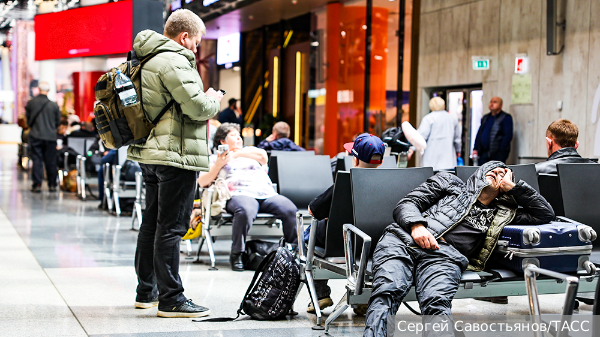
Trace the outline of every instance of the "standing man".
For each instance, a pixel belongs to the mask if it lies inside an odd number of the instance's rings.
[[[240,109],[236,108],[237,101],[234,97],[228,100],[229,107],[221,111],[218,117],[218,121],[222,124],[223,123],[235,123],[240,125],[240,130],[242,130],[244,126],[243,118]]]
[[[194,55],[200,42],[206,31],[203,21],[190,10],[181,9],[172,13],[166,22],[163,35],[149,30],[142,31],[136,36],[133,48],[139,59],[155,54],[144,66],[142,73],[142,95],[144,108],[150,120],[154,119],[173,98],[176,102],[164,115],[150,134],[145,144],[129,146],[128,159],[140,162],[146,189],[146,205],[137,243],[135,265],[138,282],[136,302],[136,308],[149,308],[158,305],[158,317],[201,317],[210,314],[210,309],[195,304],[184,296],[179,271],[180,242],[187,229],[192,209],[198,171],[208,171],[209,167],[206,121],[218,113],[222,94],[210,88],[204,92],[203,85],[197,69]]]
[[[456,117],[448,113],[445,109],[445,101],[440,97],[435,97],[430,100],[429,105],[431,112],[424,117],[421,122],[417,131],[423,137],[427,144],[421,163],[423,167],[432,167],[435,171],[453,169],[457,163],[457,159],[460,155],[461,137],[461,130]]]
[[[503,100],[499,97],[493,97],[489,104],[490,113],[483,116],[481,122],[474,145],[473,156],[479,156],[479,160],[478,164],[481,165],[489,161],[496,160],[505,163],[508,157],[510,150],[510,146],[513,135],[513,121],[511,115],[502,110]]]
[[[32,173],[33,186],[31,191],[35,193],[40,193],[43,179],[43,166],[45,165],[48,182],[48,187],[51,193],[57,190],[57,179],[58,175],[56,158],[57,154],[57,130],[60,124],[61,114],[58,105],[47,97],[50,87],[47,82],[40,82],[39,87],[40,94],[28,102],[25,108],[27,121],[30,128],[28,144],[31,150],[33,164]]]
[[[557,174],[557,170],[556,165],[560,163],[597,163],[589,159],[583,158],[578,154],[577,149],[579,145],[578,136],[578,128],[576,124],[566,119],[560,119],[551,123],[547,129],[546,134],[546,145],[548,157],[547,161],[536,164],[536,170],[538,174]]]

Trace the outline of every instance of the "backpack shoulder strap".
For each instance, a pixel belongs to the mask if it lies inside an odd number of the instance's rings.
[[[28,122],[28,125],[30,129],[34,124],[34,123],[37,119],[37,118],[43,111],[46,106],[50,101],[48,98],[48,102],[47,100],[38,111],[36,115],[32,118],[30,122]]]
[[[136,54],[134,50],[128,51],[127,61],[131,61],[131,65],[135,67],[136,66],[140,65],[142,66],[155,56],[159,54],[168,51],[159,51],[155,53],[148,55],[140,60]],[[156,125],[168,110],[176,103],[174,99],[171,100],[152,121],[152,125]],[[175,108],[179,108],[178,104]]]
[[[154,125],[158,125],[157,124],[167,111],[176,103],[174,99],[171,99],[171,100],[161,111],[157,116],[157,117],[152,120],[152,124]],[[179,105],[177,104],[176,108],[179,108]]]

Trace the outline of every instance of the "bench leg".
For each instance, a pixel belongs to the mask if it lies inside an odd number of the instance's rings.
[[[134,223],[134,222],[137,217],[139,225],[141,228],[142,218],[142,212],[141,205],[139,202],[135,202],[134,205],[134,210],[132,216],[133,220],[132,221],[132,230],[135,230]]]
[[[111,192],[110,188],[106,187],[105,190],[104,196],[106,203],[107,209],[110,211],[112,211],[113,207],[113,200],[111,196]]]
[[[116,216],[118,216],[119,217],[121,213],[120,205],[119,194],[117,191],[114,191],[113,194],[113,199]]]
[[[206,240],[205,238],[201,237],[199,241],[199,244],[197,252],[197,259],[193,262],[197,263],[201,263],[200,256],[201,250]]]
[[[347,297],[348,293],[346,292],[342,298],[338,303],[331,314],[329,316],[326,321],[325,326],[325,333],[327,334],[329,330],[330,324],[342,314],[349,306],[347,302]]]
[[[192,249],[191,240],[185,240],[186,242],[187,258],[187,259],[191,259],[192,257],[191,258]]]
[[[208,269],[210,270],[218,270],[215,265],[216,265],[216,259],[214,254],[213,241],[209,231],[207,229],[206,234],[206,240],[210,258],[211,264],[211,268]]]
[[[324,328],[321,326],[322,314],[319,305],[313,278],[310,270],[305,270],[305,274],[306,280],[307,285],[311,299],[312,302],[315,309],[315,313],[317,317],[317,325],[312,328],[314,330],[321,330]]]

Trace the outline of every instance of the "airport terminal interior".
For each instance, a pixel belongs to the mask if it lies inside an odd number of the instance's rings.
[[[399,320],[451,313],[454,320],[487,317],[529,319],[545,314],[581,317],[600,314],[600,211],[600,62],[600,0],[11,0],[0,4],[0,336],[391,336]],[[149,298],[141,298],[145,278],[154,284]],[[435,262],[410,263],[438,254],[450,254]],[[415,278],[403,289],[401,272]],[[478,337],[499,335],[481,331]],[[454,336],[471,336],[455,329]]]

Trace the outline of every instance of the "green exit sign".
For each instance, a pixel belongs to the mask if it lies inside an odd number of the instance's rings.
[[[473,69],[476,70],[487,70],[489,69],[490,61],[489,59],[474,59],[473,62]]]

